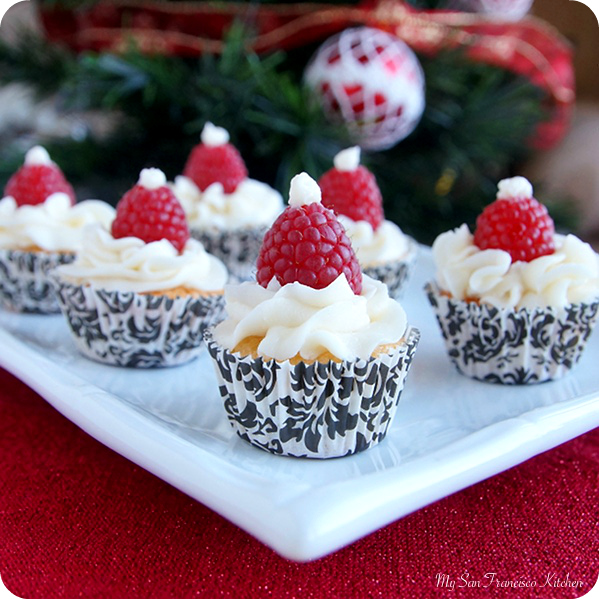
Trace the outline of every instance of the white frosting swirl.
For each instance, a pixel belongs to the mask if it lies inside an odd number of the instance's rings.
[[[220,146],[228,143],[230,138],[228,131],[221,127],[216,126],[210,122],[206,122],[201,134],[201,141],[204,145],[213,146]]]
[[[271,225],[284,208],[283,199],[279,193],[264,183],[248,178],[242,181],[232,194],[226,194],[222,185],[217,182],[212,184],[202,193],[190,178],[183,176],[177,176],[171,187],[175,195],[180,202],[186,214],[190,227],[204,230],[212,228],[231,230],[251,226],[267,226]]]
[[[496,306],[517,309],[549,306],[560,309],[572,303],[592,301],[599,296],[599,257],[590,246],[573,235],[554,235],[555,252],[528,262],[519,261],[512,263],[510,255],[505,251],[497,249],[480,250],[473,242],[473,237],[466,224],[459,228],[442,234],[435,240],[432,249],[433,257],[437,270],[437,281],[440,287],[457,299],[476,299]]]
[[[274,278],[266,289],[256,283],[248,282],[224,288],[228,317],[214,329],[214,337],[217,342],[231,350],[246,337],[258,336],[263,338],[258,347],[260,355],[281,361],[289,359],[298,354],[306,360],[312,360],[327,351],[341,360],[367,359],[378,345],[399,342],[407,329],[406,315],[401,305],[389,297],[385,285],[363,274],[362,295],[355,295],[344,275],[340,276],[324,289],[314,289],[297,282],[281,286]]]
[[[137,185],[141,186],[149,190],[155,190],[167,185],[166,175],[159,168],[144,168],[140,173]]]
[[[36,247],[46,251],[71,252],[77,251],[82,244],[84,227],[97,222],[108,230],[115,215],[115,209],[105,202],[98,200],[88,200],[72,205],[70,198],[64,193],[51,194],[42,204],[18,206],[14,198],[8,196],[0,200],[0,248],[21,249]]]
[[[46,149],[41,146],[35,146],[28,150],[24,160],[24,164],[29,166],[32,165],[44,165],[49,166],[54,164],[49,155]]]
[[[334,159],[334,165],[337,170],[344,171],[352,171],[357,169],[360,163],[361,150],[359,146],[354,146],[338,152]]]
[[[96,287],[108,290],[131,291],[142,293],[169,290],[180,286],[201,291],[219,291],[223,289],[227,279],[227,270],[223,263],[215,257],[207,253],[201,243],[193,239],[188,240],[180,254],[169,241],[163,240],[147,243],[135,237],[113,238],[109,232],[97,226],[86,229],[86,243],[74,262],[57,268],[55,272],[62,278],[73,283],[81,285],[90,284]]]
[[[338,215],[338,219],[344,227],[361,266],[370,266],[400,259],[408,254],[409,242],[408,238],[395,223],[387,220],[383,221],[375,231],[369,221],[355,221],[344,215]]]
[[[501,180],[498,184],[498,190],[496,196],[497,199],[533,198],[533,188],[530,182],[525,177],[519,176]]]
[[[294,176],[290,182],[289,201],[289,205],[295,207],[299,207],[312,204],[313,203],[321,203],[322,196],[320,188],[315,180],[306,173],[302,172]]]

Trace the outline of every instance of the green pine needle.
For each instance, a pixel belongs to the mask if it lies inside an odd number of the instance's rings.
[[[120,114],[120,127],[107,139],[63,140],[49,146],[51,154],[72,181],[97,197],[92,185],[100,185],[104,197],[114,203],[144,166],[160,166],[170,179],[179,174],[206,121],[226,127],[245,159],[252,177],[275,185],[286,197],[290,178],[304,169],[316,178],[331,166],[334,154],[351,143],[344,128],[328,123],[309,91],[301,85],[309,48],[302,51],[258,56],[247,50],[250,33],[235,25],[226,37],[225,52],[220,56],[205,55],[198,59],[140,54],[133,45],[122,55],[89,52],[76,55],[24,33],[17,47],[0,46],[0,82],[28,82],[41,97],[57,93],[64,110],[98,109]],[[460,52],[444,52],[433,58],[421,58],[426,80],[426,109],[421,122],[412,134],[389,151],[364,153],[364,162],[375,172],[383,193],[387,216],[422,242],[431,242],[438,233],[465,222],[472,225],[477,214],[493,197],[498,179],[512,174],[530,151],[527,141],[546,115],[542,108],[546,94],[526,80],[501,69],[468,61]],[[6,180],[16,159],[6,147],[0,154],[0,175]]]

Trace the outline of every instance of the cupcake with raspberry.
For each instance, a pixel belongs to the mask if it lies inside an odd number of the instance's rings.
[[[59,301],[79,351],[91,359],[113,365],[144,368],[173,366],[185,363],[195,358],[201,352],[203,330],[210,324],[221,318],[223,306],[223,289],[227,279],[226,267],[221,261],[207,253],[199,241],[191,239],[183,210],[168,186],[164,174],[158,169],[143,169],[137,184],[120,199],[110,232],[98,226],[88,228],[84,245],[74,262],[57,268],[54,273]]]
[[[409,325],[401,304],[389,297],[386,285],[362,274],[349,239],[333,212],[321,204],[319,186],[303,172],[292,180],[288,208],[280,215],[266,235],[257,262],[257,281],[228,286],[225,291],[227,318],[205,334],[209,352],[213,360],[227,416],[238,435],[253,445],[274,454],[315,458],[339,457],[367,449],[383,440],[392,421],[419,338],[419,331]]]
[[[322,175],[318,182],[322,192],[322,203],[334,211],[345,228],[364,273],[386,284],[392,297],[400,297],[409,279],[417,254],[417,244],[413,239],[403,233],[395,223],[385,220],[381,193],[374,175],[367,168],[360,164],[360,147],[352,147],[339,152],[334,159],[334,167]]]
[[[267,229],[282,211],[284,207],[281,195],[266,184],[249,178],[246,166],[239,152],[229,141],[229,133],[224,129],[207,122],[201,135],[201,143],[194,147],[185,166],[183,175],[176,177],[172,189],[184,208],[190,227],[191,235],[202,242],[208,251],[221,259],[227,266],[232,276],[238,280],[246,280],[251,278],[255,269],[255,263],[262,240]]]
[[[466,225],[440,235],[434,242],[432,250],[437,279],[427,285],[426,290],[441,329],[450,358],[461,373],[479,380],[507,384],[537,383],[561,378],[578,362],[597,319],[599,307],[599,257],[590,246],[573,235],[557,235],[547,209],[534,198],[531,184],[523,176],[500,181],[496,200],[485,209],[478,218],[474,235]]]
[[[27,152],[23,166],[8,180],[3,197],[0,201],[0,305],[13,311],[31,313],[56,313],[60,311],[48,272],[57,266],[72,261],[81,245],[85,226],[95,223],[108,228],[115,214],[114,209],[106,203],[98,200],[88,200],[76,203],[73,189],[58,166],[52,161],[44,148],[37,146]]]

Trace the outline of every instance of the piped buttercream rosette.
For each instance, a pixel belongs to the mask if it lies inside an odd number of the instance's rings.
[[[205,328],[221,318],[224,304],[223,289],[229,275],[221,261],[207,253],[199,242],[189,238],[182,210],[168,188],[163,174],[155,169],[143,170],[138,183],[117,207],[118,228],[113,225],[112,233],[98,227],[89,228],[86,233],[86,243],[74,262],[55,270],[58,298],[78,349],[87,357],[107,364],[141,368],[176,366],[196,358],[203,349],[202,336]],[[176,242],[182,246],[180,251],[159,231],[141,227],[134,217],[138,210],[149,223],[160,221],[147,215],[153,211],[174,215],[177,220]],[[126,232],[130,222],[148,235],[147,241]],[[165,236],[173,228],[165,226]]]
[[[85,226],[92,224],[108,228],[115,214],[114,208],[101,200],[87,200],[74,204],[74,196],[71,188],[44,148],[37,146],[27,152],[24,165],[13,176],[7,186],[7,193],[14,193],[16,197],[8,194],[0,200],[0,306],[18,312],[48,314],[61,312],[49,274],[55,267],[73,261],[83,242]]]
[[[364,273],[386,284],[392,297],[400,298],[404,291],[416,261],[418,246],[415,240],[405,234],[397,224],[384,218],[383,199],[374,174],[360,163],[361,150],[357,145],[340,151],[334,158],[334,167],[323,174],[319,180],[323,195],[322,200],[324,205],[334,210],[344,227]]]
[[[465,224],[456,229],[442,234],[435,240],[432,250],[437,279],[427,284],[426,293],[433,308],[450,358],[459,372],[476,379],[505,384],[529,384],[559,379],[570,371],[579,361],[597,320],[599,305],[599,257],[590,246],[573,235],[554,234],[543,239],[543,245],[550,245],[542,254],[529,260],[514,260],[508,251],[499,247],[481,249]],[[519,177],[499,183],[498,202],[523,202],[537,210],[532,200],[532,188],[527,181]],[[534,218],[526,217],[528,222],[520,229],[510,221],[508,226],[519,249],[510,251],[537,253],[532,240],[529,246],[518,232],[529,227],[530,234],[540,238],[535,232]],[[496,208],[500,216],[512,210],[513,206],[502,204]],[[504,226],[496,217],[487,228]],[[549,217],[539,210],[539,217],[544,224]]]
[[[201,134],[201,142],[192,150],[183,174],[176,177],[171,187],[184,208],[192,237],[200,241],[209,252],[224,262],[233,279],[240,281],[252,279],[255,271],[255,264],[264,235],[284,207],[281,195],[267,184],[248,177],[242,158],[237,151],[229,142],[229,133],[223,128],[207,122]]]
[[[390,297],[384,284],[361,274],[354,268],[350,242],[332,212],[320,205],[320,189],[306,174],[292,180],[289,208],[277,220],[267,235],[258,262],[258,281],[225,288],[227,318],[205,334],[208,350],[213,360],[226,413],[236,433],[252,445],[275,454],[298,457],[327,458],[348,455],[367,449],[383,440],[393,420],[419,338],[419,332],[408,324],[404,310],[399,303]],[[292,246],[301,239],[311,239],[314,247],[303,246],[295,253]],[[335,253],[336,242],[346,249],[328,262],[323,256]],[[296,235],[294,226],[312,228],[304,237]],[[320,264],[319,275],[310,271],[309,264]],[[277,246],[280,234],[288,240]],[[335,275],[335,267],[343,270]]]

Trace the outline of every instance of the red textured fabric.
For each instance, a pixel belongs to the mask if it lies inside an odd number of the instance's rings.
[[[0,369],[0,575],[11,592],[26,599],[62,597],[142,598],[233,597],[339,598],[468,597],[563,598],[583,596],[593,586],[599,573],[599,531],[597,517],[599,470],[599,429],[589,433],[495,477],[442,500],[380,530],[333,555],[308,564],[297,564],[283,559],[225,519],[90,438],[14,377]],[[537,588],[504,589],[494,582],[486,589],[462,587],[464,580],[486,584],[494,571],[498,581],[536,581]],[[582,585],[556,587],[557,579]]]

